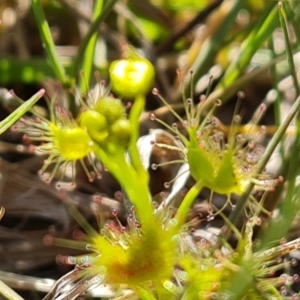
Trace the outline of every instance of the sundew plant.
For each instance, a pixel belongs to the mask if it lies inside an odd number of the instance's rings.
[[[300,299],[297,267],[300,245],[300,237],[288,233],[298,221],[299,199],[298,167],[299,161],[299,125],[300,91],[297,74],[297,60],[293,54],[299,50],[299,4],[295,2],[257,1],[257,6],[251,1],[200,1],[209,36],[205,41],[192,44],[186,56],[185,64],[177,69],[176,90],[164,86],[159,61],[152,56],[150,38],[143,31],[147,20],[137,19],[122,1],[94,1],[89,28],[70,65],[66,66],[59,56],[40,0],[31,0],[31,6],[53,77],[59,83],[52,97],[45,96],[45,89],[41,89],[27,101],[18,100],[20,106],[0,123],[0,134],[11,127],[11,134],[22,134],[24,143],[31,154],[45,157],[38,172],[39,184],[44,184],[62,201],[80,229],[67,238],[50,229],[43,241],[47,248],[60,247],[64,254],[57,256],[57,263],[70,269],[56,281],[43,299],[134,299],[157,300],[180,299],[229,299],[233,300],[250,299]],[[104,175],[109,173],[120,187],[116,194],[120,209],[111,208],[108,216],[103,211],[105,198],[100,191],[92,197],[88,207],[93,216],[92,221],[79,206],[69,200],[82,173],[89,183],[101,181]],[[128,26],[128,38],[118,42],[120,54],[99,71],[94,61],[104,27],[98,37],[98,28],[108,16],[116,17],[120,32]],[[244,122],[242,105],[248,93],[240,91],[251,80],[266,71],[270,71],[274,88],[258,106],[250,119]],[[279,107],[284,96],[280,92],[280,77],[283,73],[290,78],[294,98],[283,117]],[[175,171],[163,182],[159,195],[154,195],[150,187],[155,172],[165,169]],[[218,62],[234,41],[240,43],[237,57],[232,61]],[[221,120],[222,111],[230,97],[238,100],[227,124]],[[8,299],[23,299],[7,285],[0,280],[0,293]],[[274,105],[275,125],[262,125],[262,119],[270,104]],[[268,51],[268,63],[253,68],[258,51]],[[178,45],[172,45],[174,36],[156,49],[157,55],[170,47],[184,47],[177,39]],[[275,34],[277,29],[284,47],[281,53],[276,52]],[[141,137],[143,121],[146,117],[151,129]],[[283,163],[274,171],[270,163],[278,156]],[[213,77],[214,63],[223,69],[218,78]],[[34,105],[43,96],[46,109]],[[160,106],[149,113],[149,100]],[[157,0],[157,8],[170,5]],[[241,31],[237,28],[239,18],[243,19]],[[169,154],[162,158],[163,154],[153,157],[155,151]],[[172,9],[180,11],[180,0]],[[75,4],[63,1],[78,12]],[[5,218],[5,205],[0,212]],[[252,16],[256,23],[251,25]],[[203,194],[207,199],[200,201]],[[137,37],[142,47],[138,47]]]

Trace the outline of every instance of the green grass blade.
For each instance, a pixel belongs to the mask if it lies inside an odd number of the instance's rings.
[[[293,33],[294,33],[297,40],[297,44],[300,45],[300,33],[299,29],[300,15],[299,13],[300,5],[299,1],[285,1],[283,2],[282,2],[288,21],[289,19],[289,24],[291,24],[292,25],[294,29]]]
[[[284,10],[283,5],[280,1],[278,4],[279,16],[281,26],[284,36],[288,61],[292,78],[293,79],[293,83],[296,93],[297,96],[300,95],[300,89],[297,77],[296,70],[294,62],[293,55],[290,43],[289,33],[288,33],[286,17]]]
[[[300,209],[300,186],[296,184],[296,180],[298,173],[299,157],[299,153],[300,141],[298,138],[297,141],[294,143],[290,152],[289,168],[288,173],[286,180],[289,184],[282,204],[276,217],[271,219],[263,234],[260,238],[261,242],[258,250],[262,250],[267,249],[271,246],[271,243],[278,243],[281,238],[285,237],[287,233],[290,229]]]
[[[40,0],[31,0],[32,7],[35,17],[36,21],[44,47],[45,47],[50,64],[56,76],[61,83],[65,87],[69,87],[69,81],[65,73],[65,71],[60,61],[57,53],[55,47],[51,34],[49,27],[42,8]]]
[[[6,118],[2,121],[0,123],[0,134],[1,134],[5,131],[11,126],[18,120],[29,110],[30,110],[35,103],[44,95],[45,91],[46,90],[42,89],[39,91],[28,100],[25,102],[12,113]]]
[[[285,236],[288,231],[291,227],[294,220],[300,208],[300,203],[299,199],[300,191],[300,187],[296,185],[296,178],[298,174],[300,138],[300,122],[299,113],[298,111],[297,120],[297,134],[289,152],[290,152],[288,163],[289,167],[287,178],[287,182],[289,183],[286,196],[280,209],[280,212],[277,217],[271,220],[267,230],[264,233],[260,249],[269,247],[271,242],[278,242],[279,239]],[[295,64],[294,62],[293,55],[290,43],[290,38],[288,33],[287,22],[283,5],[280,1],[278,5],[280,21],[284,37],[286,48],[287,57],[295,91],[297,95],[300,95],[300,89],[297,77]]]
[[[105,4],[102,10],[102,12],[92,23],[85,37],[81,43],[80,44],[76,57],[75,57],[73,66],[71,74],[72,78],[76,78],[80,70],[84,55],[86,53],[86,49],[89,43],[91,38],[95,33],[100,25],[105,19],[111,11],[112,10],[114,5],[117,1],[118,0],[111,0],[109,1],[105,1]]]
[[[237,15],[240,10],[243,6],[245,4],[243,0],[238,0],[232,7],[230,11],[222,24],[208,42],[207,46],[201,51],[193,64],[190,69],[194,71],[194,75],[195,83],[202,76],[208,72],[208,71],[214,64],[215,59],[223,44],[225,43],[227,35],[234,23]],[[183,84],[185,84],[184,90],[189,93],[191,86],[190,76],[188,73]]]
[[[225,73],[223,78],[216,88],[216,89],[228,87],[238,79],[240,75],[244,72],[246,68],[249,64],[253,56],[263,43],[267,40],[279,23],[277,10],[274,2],[270,2],[266,7],[265,11],[261,14],[260,18],[248,38],[244,41],[242,45],[240,54],[236,60],[228,67]]]
[[[94,56],[95,52],[95,48],[97,40],[97,32],[95,32],[91,37],[88,42],[85,53],[84,57],[83,66],[83,74],[84,78],[82,80],[80,84],[80,89],[81,93],[86,93],[88,90],[93,67]],[[93,12],[92,21],[94,22],[101,14],[103,6],[103,0],[97,0],[94,5]]]

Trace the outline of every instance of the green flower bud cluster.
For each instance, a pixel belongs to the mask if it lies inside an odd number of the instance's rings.
[[[109,96],[104,97],[99,99],[93,106],[93,107],[85,111],[80,114],[79,119],[80,126],[86,129],[92,139],[96,142],[100,144],[108,146],[109,144],[113,144],[116,146],[120,146],[126,148],[130,142],[131,134],[131,128],[130,121],[126,117],[125,109],[124,106],[120,100]]]
[[[62,167],[66,169],[67,164],[71,163],[72,167],[73,181],[75,181],[75,162],[79,160],[90,181],[93,180],[95,174],[100,176],[96,165],[92,165],[93,169],[93,175],[88,169],[84,161],[87,156],[89,160],[94,153],[105,165],[109,165],[109,161],[105,161],[107,157],[115,159],[118,155],[124,156],[125,151],[137,142],[138,135],[139,117],[145,106],[145,94],[151,89],[154,79],[154,66],[147,60],[137,55],[129,46],[126,52],[126,59],[114,61],[111,65],[109,70],[110,76],[110,81],[113,91],[117,93],[119,97],[130,98],[134,98],[134,103],[132,106],[129,118],[127,117],[124,105],[121,100],[108,95],[108,91],[102,91],[100,86],[100,95],[89,102],[81,101],[83,109],[74,120],[71,113],[58,105],[49,102],[51,120],[48,120],[33,110],[32,112],[36,117],[32,119],[24,119],[23,124],[17,128],[15,125],[15,130],[25,133],[25,137],[27,141],[36,143],[35,149],[41,153],[49,155],[41,169],[40,174],[44,173],[50,165],[54,164],[54,168],[47,180],[50,182],[55,176],[58,170]],[[138,152],[135,147],[131,147],[133,160],[138,161],[139,157]],[[106,154],[101,156],[99,152]]]

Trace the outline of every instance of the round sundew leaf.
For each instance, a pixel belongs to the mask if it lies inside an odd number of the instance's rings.
[[[93,108],[94,110],[104,116],[109,124],[113,124],[115,122],[119,119],[124,118],[125,114],[125,110],[124,106],[120,100],[112,97],[108,97],[101,98],[98,100]]]
[[[92,139],[99,143],[103,142],[106,138],[108,135],[108,124],[106,118],[101,114],[96,111],[92,110],[87,110],[80,114],[79,120],[81,127],[82,127],[86,128],[88,132]]]
[[[63,128],[59,128],[53,124],[52,127],[54,135],[53,137],[54,145],[57,149],[63,159],[67,161],[73,161],[82,159],[88,155],[92,151],[93,143],[87,131],[79,127],[68,129]]]
[[[188,163],[190,167],[190,172],[193,178],[197,181],[201,179],[203,182],[210,183],[214,176],[215,165],[214,167],[206,154],[204,149],[199,148],[195,148],[193,149],[188,149],[187,153],[187,157]]]
[[[149,92],[152,87],[154,81],[155,75],[155,70],[151,62],[146,59],[141,58],[137,57],[138,58],[133,58],[118,60],[114,61],[110,66],[109,70],[112,88],[112,90],[116,92],[119,95],[126,98],[134,98],[140,95],[143,95]]]
[[[236,174],[236,171],[234,167],[234,155],[232,150],[228,150],[224,155],[222,161],[220,165],[212,187],[210,188],[212,189],[216,192],[222,194],[226,194],[235,193],[240,194],[242,193],[244,189],[242,184],[240,183]]]
[[[104,267],[107,273],[107,282],[111,284],[117,284],[121,283],[128,284],[132,286],[137,286],[154,278],[160,280],[168,278],[172,275],[175,259],[176,252],[174,242],[172,239],[172,233],[163,229],[161,222],[156,222],[152,227],[144,226],[142,235],[136,235],[134,230],[126,233],[125,239],[128,244],[127,248],[122,247],[121,243],[118,243],[119,235],[115,235],[114,243],[110,243],[106,237],[100,235],[93,238],[93,248],[98,249],[101,254],[94,261],[96,267]]]

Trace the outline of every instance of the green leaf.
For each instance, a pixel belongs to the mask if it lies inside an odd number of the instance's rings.
[[[44,95],[45,91],[46,90],[42,89],[39,91],[28,100],[25,102],[18,108],[6,118],[2,121],[0,123],[0,134],[1,134],[5,131],[11,126],[19,119],[29,110],[30,110],[33,105]]]

